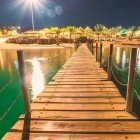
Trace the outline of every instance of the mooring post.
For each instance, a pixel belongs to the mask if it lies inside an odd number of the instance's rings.
[[[100,69],[102,66],[102,42],[100,45]]]
[[[128,82],[127,91],[126,102],[127,100],[126,105],[126,111],[128,112],[132,112],[133,97],[133,89],[135,77],[135,68],[136,64],[137,52],[137,48],[132,48],[130,54],[130,63],[129,67]]]
[[[98,43],[96,43],[96,61],[98,61]]]
[[[108,80],[110,81],[111,80],[111,76],[112,66],[112,60],[113,48],[113,44],[110,44],[109,58],[108,61],[108,71],[107,69],[108,75]]]
[[[92,51],[92,55],[94,55],[94,51],[93,44],[93,39],[91,42]]]
[[[26,114],[30,114],[31,111],[30,100],[29,92],[27,84],[25,69],[24,54],[22,50],[18,50],[20,51],[17,51],[18,62],[19,64],[19,68],[21,80],[22,88],[24,100],[24,104],[26,112]]]

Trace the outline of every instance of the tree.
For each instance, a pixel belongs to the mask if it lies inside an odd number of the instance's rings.
[[[101,24],[97,24],[94,28],[94,30],[98,37],[98,41],[100,41],[100,36],[102,33],[102,32],[105,27],[105,26]]]
[[[129,40],[132,40],[135,34],[140,28],[140,27],[136,26],[132,26],[130,29],[131,35],[130,33]]]
[[[57,41],[57,45],[59,45],[59,36],[61,32],[61,28],[56,27],[52,27],[51,26],[50,31],[53,31],[51,32],[56,34]]]
[[[0,30],[2,31],[1,32],[3,36],[7,36],[7,35],[9,31],[9,29],[4,28]]]
[[[73,26],[67,26],[66,29],[69,33],[70,39],[70,43],[72,43],[72,38],[71,40],[72,36],[73,32],[74,33],[76,28]]]
[[[85,37],[86,36],[89,38],[93,37],[93,30],[89,27],[87,26],[84,30]]]

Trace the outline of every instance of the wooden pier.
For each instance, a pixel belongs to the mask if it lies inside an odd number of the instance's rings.
[[[37,98],[33,104],[32,102],[31,109],[32,109],[31,114],[25,117],[21,117],[9,133],[7,133],[3,139],[4,140],[65,140],[129,140],[140,140],[140,121],[135,117],[126,111],[126,101],[121,95],[116,87],[113,82],[107,80],[107,73],[101,68],[99,63],[95,61],[96,58],[92,56],[92,55],[86,46],[82,44],[78,49],[73,55],[58,72],[53,79],[53,81],[48,84],[45,89]]]

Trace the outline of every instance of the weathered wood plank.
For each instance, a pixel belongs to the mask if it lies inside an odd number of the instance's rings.
[[[30,140],[114,140],[112,139],[117,140],[139,140],[140,136],[140,134],[59,134],[55,133],[57,134],[43,133],[31,133],[29,134]],[[18,132],[14,133],[16,132],[10,132],[8,135],[7,134],[3,140],[11,140],[9,139],[13,138],[13,140],[21,140],[22,138],[22,133]]]
[[[47,102],[50,103],[74,103],[72,102],[77,103],[100,103],[98,104],[103,103],[111,103],[115,104],[119,103],[117,104],[121,103],[119,104],[124,103],[126,103],[125,99],[116,97],[117,98],[107,98],[109,97],[100,98],[94,97],[96,98],[54,98],[56,97],[50,99],[45,97],[39,97],[34,101],[36,102],[40,103],[38,102],[44,103],[42,102],[47,103]]]
[[[131,115],[132,114],[127,113],[124,111],[32,111],[32,119],[39,119],[56,120],[107,120],[105,119],[112,120],[126,120],[130,119],[135,120],[136,118]]]
[[[80,110],[78,111],[83,110],[124,110],[125,108],[125,104],[114,104],[114,105],[110,103],[106,104],[89,104],[91,103],[87,104],[68,104],[62,103],[58,105],[57,103],[55,104],[56,103],[51,104],[45,103],[34,103],[34,105],[33,103],[31,107],[33,111],[34,110]]]
[[[26,126],[24,125],[24,131],[22,136],[24,120],[24,116],[23,115],[10,132],[4,138],[4,140],[8,140],[12,138],[15,140],[23,139],[24,134],[26,136],[31,140],[77,140],[127,140],[125,139],[134,140],[140,140],[140,123],[134,116],[130,114],[125,111],[125,99],[121,96],[119,91],[116,87],[113,82],[107,80],[107,75],[103,69],[99,67],[99,63],[95,62],[95,58],[92,57],[88,50],[85,46],[81,46],[77,51],[58,72],[53,79],[54,80],[47,85],[45,89],[37,98],[32,104],[32,110],[31,114],[30,123]],[[25,131],[28,130],[28,133]]]

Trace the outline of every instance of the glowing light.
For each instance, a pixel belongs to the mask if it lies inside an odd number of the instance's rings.
[[[116,63],[119,64],[120,62],[121,52],[121,48],[119,47],[117,47],[116,52]]]
[[[43,6],[42,2],[41,4],[42,0],[26,0],[27,4],[30,5],[31,9],[32,19],[32,28],[34,32],[35,27],[34,20],[34,8],[37,9],[39,9],[39,7],[43,7]]]
[[[34,100],[39,93],[41,93],[45,86],[45,78],[43,77],[45,77],[42,71],[41,65],[40,62],[41,61],[45,60],[41,58],[32,58],[34,59],[26,60],[27,62],[31,62],[32,66],[32,71],[33,69],[32,76],[32,80],[31,84],[32,88],[32,95],[33,95],[32,99]]]
[[[123,51],[122,57],[122,61],[121,64],[122,62],[121,67],[124,69],[126,66],[126,60],[127,62],[126,57],[126,53],[127,52]]]

